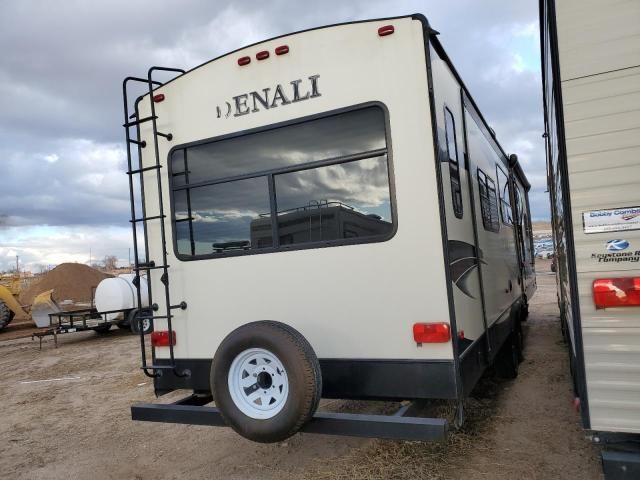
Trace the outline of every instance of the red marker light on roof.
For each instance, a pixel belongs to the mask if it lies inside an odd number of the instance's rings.
[[[175,346],[176,344],[176,335],[174,331],[170,332],[173,334],[170,336],[168,331],[152,331],[151,334],[151,342],[152,346],[157,347],[166,347],[170,345]]]
[[[443,323],[417,323],[413,325],[413,334],[415,342],[419,344],[424,343],[447,343],[451,338],[450,324],[442,322]]]
[[[618,278],[607,278],[594,280],[593,285],[593,295],[595,307],[599,309],[610,307],[640,306],[640,277],[622,277]]]
[[[266,51],[261,51],[256,54],[256,59],[259,60],[263,60],[269,58],[269,51],[265,50]]]
[[[156,104],[157,103],[161,102],[165,100],[165,95],[161,93],[153,96],[153,100]]]
[[[392,25],[385,25],[387,26],[380,27],[378,30],[378,35],[381,36],[386,36],[394,33],[394,26]]]
[[[248,56],[246,56],[239,58],[237,62],[239,64],[237,65],[243,66],[248,64],[251,62],[251,58]]]
[[[289,48],[287,45],[284,45],[277,47],[275,50],[276,55],[281,55],[285,54],[289,52]]]

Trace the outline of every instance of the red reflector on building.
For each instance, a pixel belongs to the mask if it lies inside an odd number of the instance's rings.
[[[277,47],[275,50],[276,55],[281,55],[285,54],[289,52],[289,48],[287,45],[284,45]]]
[[[173,334],[170,336],[168,331],[155,331],[151,333],[151,344],[155,347],[163,347],[169,346],[171,337],[171,345],[175,346],[176,342],[176,336],[175,332],[170,332]]]
[[[251,58],[248,56],[246,56],[239,58],[237,62],[239,64],[237,65],[243,66],[248,64],[251,62]]]
[[[394,33],[394,26],[392,25],[385,25],[387,26],[380,27],[378,30],[378,35],[381,36],[386,36]]]
[[[631,306],[640,306],[640,277],[622,277],[618,278],[607,278],[594,280],[593,285],[593,295],[596,308],[618,307]]]
[[[447,343],[451,338],[450,327],[448,323],[417,323],[413,325],[413,336],[416,343]]]
[[[161,102],[165,100],[165,95],[161,93],[153,96],[153,100],[156,104],[157,103]]]
[[[263,60],[269,58],[269,51],[265,50],[266,51],[261,51],[256,54],[256,59],[259,60]]]

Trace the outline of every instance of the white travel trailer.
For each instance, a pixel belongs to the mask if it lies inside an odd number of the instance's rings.
[[[563,327],[570,349],[570,362],[584,427],[591,431],[593,440],[604,445],[602,457],[606,478],[640,478],[640,154],[640,1],[616,1],[540,0],[540,10],[549,190],[551,194],[558,292]]]
[[[133,406],[133,419],[230,426],[247,438],[264,442],[281,440],[301,430],[339,434],[414,439],[443,439],[447,420],[410,417],[408,409],[393,417],[315,412],[320,398],[417,400],[446,399],[459,401],[458,422],[462,422],[461,402],[490,364],[505,376],[515,378],[522,352],[521,322],[535,288],[527,181],[515,157],[505,155],[424,16],[416,15],[328,26],[278,37],[226,54],[162,84],[151,78],[163,68],[152,67],[146,79],[131,77],[124,81],[125,111],[135,245],[144,242],[148,256],[135,267],[150,277],[148,296],[154,309],[151,354],[141,336],[143,370],[153,378],[157,395],[183,388],[194,392],[178,404]],[[131,117],[126,87],[140,81],[150,92],[138,99]],[[136,179],[141,179],[142,213],[135,206]],[[137,147],[141,163],[132,162],[130,149]]]

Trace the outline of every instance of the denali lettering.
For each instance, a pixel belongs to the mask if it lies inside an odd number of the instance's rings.
[[[232,97],[234,108],[234,117],[242,116],[251,113],[255,113],[263,109],[265,110],[298,102],[321,96],[318,81],[320,75],[313,75],[308,77],[308,85],[302,94],[303,79],[297,79],[289,82],[290,87],[284,87],[280,84],[276,85],[272,97],[270,96],[271,88],[264,88],[261,93],[254,91]],[[221,119],[221,109],[217,106],[217,117]],[[225,117],[226,119],[230,113],[230,108],[228,108]],[[250,106],[249,99],[251,100],[252,109]],[[230,102],[225,102],[228,107]]]

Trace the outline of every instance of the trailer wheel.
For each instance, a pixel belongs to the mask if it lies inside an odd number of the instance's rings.
[[[529,307],[528,300],[525,296],[524,298],[524,302],[522,305],[521,310],[520,321],[525,322],[528,320],[529,312]]]
[[[93,329],[96,333],[100,334],[104,334],[108,332],[111,328],[112,324],[107,324],[103,325],[100,325],[96,327]]]
[[[146,318],[142,319],[138,319],[139,313],[137,309],[132,309],[129,313],[127,322],[132,332],[139,335],[141,328],[144,335],[150,334],[153,330],[153,323],[152,319]],[[152,312],[143,309],[142,314],[145,316],[150,316]]]
[[[293,435],[307,422],[311,419],[317,408],[322,390],[320,366],[312,347],[302,335],[290,326],[275,321],[260,321],[243,325],[229,334],[222,342],[215,355],[212,365],[210,379],[215,402],[226,423],[242,436],[251,440],[264,443],[281,441]]]
[[[514,379],[518,376],[519,362],[518,342],[516,337],[516,333],[515,331],[511,333],[498,353],[495,360],[495,369],[498,376],[507,379]]]
[[[6,304],[2,301],[0,301],[0,331],[4,328],[11,322],[12,318],[12,313],[11,311]]]
[[[515,324],[515,329],[512,335],[514,335],[516,346],[518,358],[518,362],[521,363],[524,359],[524,350],[525,340],[522,323],[518,321]]]

